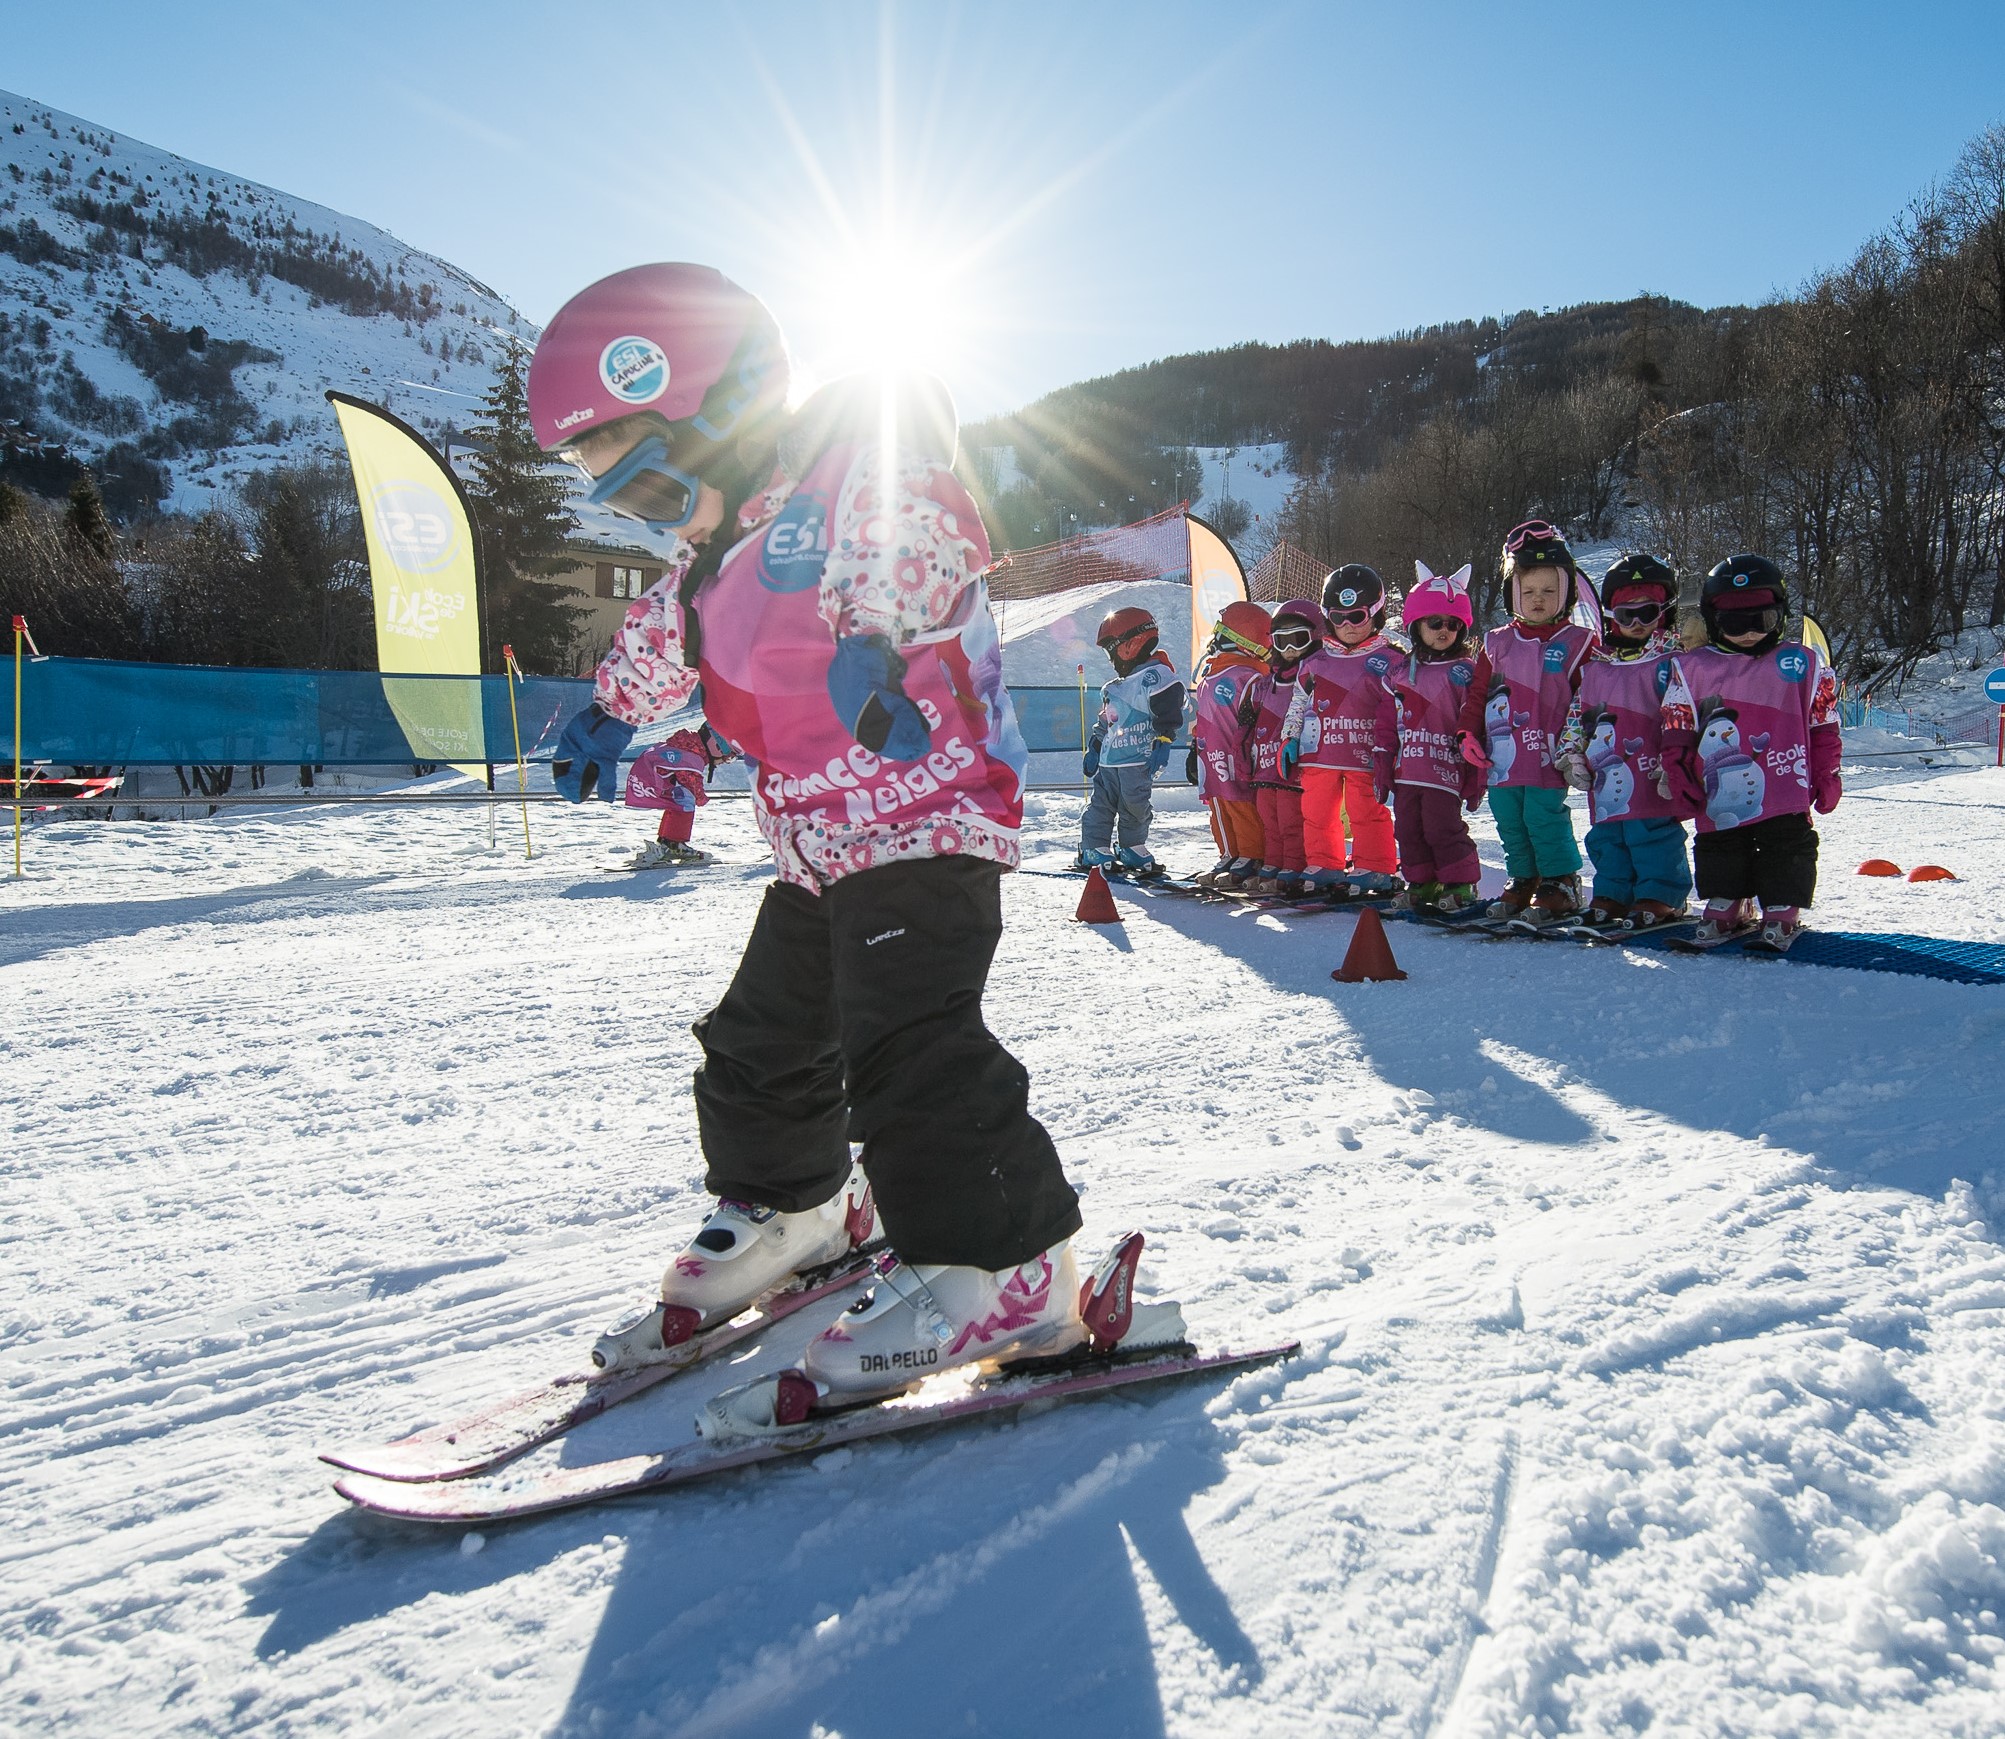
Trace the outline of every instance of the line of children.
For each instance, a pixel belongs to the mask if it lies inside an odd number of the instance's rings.
[[[1166,765],[1172,741],[1183,724],[1185,690],[1168,655],[1159,649],[1159,627],[1148,610],[1132,606],[1108,613],[1095,638],[1115,669],[1115,678],[1101,688],[1101,704],[1082,761],[1083,773],[1093,783],[1084,814],[1077,866],[1140,876],[1161,874],[1161,866],[1146,847],[1153,818],[1152,788],[1154,776]]]
[[[1411,652],[1394,662],[1390,680],[1398,711],[1399,747],[1394,790],[1395,823],[1400,870],[1408,885],[1407,903],[1414,909],[1459,912],[1477,903],[1481,865],[1463,813],[1481,805],[1486,787],[1482,771],[1463,758],[1458,743],[1460,711],[1475,678],[1468,563],[1451,575],[1438,576],[1417,559],[1415,585],[1405,601],[1402,618],[1411,640]]]
[[[1299,769],[1305,867],[1300,884],[1308,894],[1388,895],[1399,890],[1394,822],[1386,801],[1391,793],[1398,742],[1396,710],[1387,681],[1396,651],[1383,633],[1387,603],[1384,583],[1376,571],[1362,564],[1346,564],[1326,580],[1321,601],[1327,638],[1300,662],[1282,725],[1279,758],[1283,774]]]
[[[1246,750],[1263,838],[1263,860],[1260,875],[1248,884],[1253,891],[1274,894],[1299,893],[1307,866],[1303,828],[1303,792],[1299,773],[1282,755],[1285,726],[1302,663],[1322,647],[1324,616],[1316,603],[1297,598],[1281,604],[1272,617],[1270,669],[1253,677],[1240,701],[1238,719],[1246,733]]]
[[[1261,873],[1264,841],[1238,707],[1250,682],[1268,668],[1273,622],[1262,606],[1239,599],[1224,606],[1192,684],[1191,758],[1200,800],[1206,804],[1219,857],[1216,867],[1193,878],[1198,884],[1238,889]]]
[[[1674,571],[1650,554],[1625,554],[1608,569],[1600,591],[1604,637],[1588,655],[1560,742],[1558,758],[1568,783],[1587,794],[1590,823],[1584,844],[1594,868],[1593,899],[1583,921],[1597,927],[1647,928],[1683,917],[1692,885],[1683,812],[1663,764],[1662,707],[1678,645],[1674,627],[1679,584]]]
[[[1580,911],[1579,873],[1582,861],[1566,805],[1567,782],[1558,764],[1559,740],[1573,701],[1580,670],[1595,639],[1592,631],[1568,619],[1578,597],[1578,567],[1562,532],[1546,521],[1530,520],[1511,531],[1504,544],[1503,577],[1511,620],[1486,634],[1460,720],[1460,739],[1463,757],[1488,774],[1489,802],[1505,850],[1507,886],[1489,909],[1493,917],[1510,919],[1535,906],[1541,921],[1564,921]]]

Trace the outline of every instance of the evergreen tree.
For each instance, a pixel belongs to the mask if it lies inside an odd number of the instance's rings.
[[[102,498],[93,479],[87,471],[79,474],[69,492],[64,521],[66,532],[94,557],[108,562],[115,555],[115,537],[106,515]]]
[[[472,499],[482,551],[486,589],[486,664],[492,669],[503,643],[512,644],[523,669],[567,674],[579,620],[588,613],[572,600],[582,596],[575,588],[554,584],[550,577],[570,565],[564,544],[578,526],[568,507],[566,482],[552,471],[532,435],[527,408],[522,343],[512,339],[504,343],[494,383],[483,399],[484,419],[471,433],[485,448],[477,454]]]

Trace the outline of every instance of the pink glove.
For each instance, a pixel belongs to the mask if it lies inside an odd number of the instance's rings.
[[[1814,808],[1818,814],[1829,814],[1836,808],[1842,796],[1842,781],[1840,773],[1841,745],[1837,728],[1816,728],[1810,734],[1810,767]]]
[[[1670,788],[1671,798],[1687,818],[1705,813],[1706,797],[1703,778],[1698,761],[1696,731],[1673,729],[1663,732],[1661,752],[1663,770]]]
[[[1390,802],[1393,786],[1393,773],[1391,764],[1387,757],[1381,754],[1374,757],[1373,780],[1373,793],[1376,800],[1382,807]]]
[[[1474,812],[1482,806],[1487,790],[1487,780],[1483,770],[1472,765],[1465,764],[1462,770],[1461,797],[1467,811]]]
[[[1817,813],[1829,815],[1838,805],[1842,796],[1842,779],[1838,769],[1834,767],[1826,772],[1820,773],[1816,780],[1813,795],[1813,806]]]
[[[1469,732],[1461,732],[1458,739],[1461,756],[1472,767],[1486,771],[1493,766],[1492,759]]]

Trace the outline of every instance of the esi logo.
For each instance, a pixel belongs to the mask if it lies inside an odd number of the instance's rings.
[[[1561,640],[1555,639],[1546,645],[1543,655],[1543,666],[1548,671],[1557,672],[1565,667],[1568,657],[1568,646]]]
[[[372,497],[372,516],[378,540],[394,566],[403,574],[431,575],[447,567],[460,551],[456,518],[440,491],[418,480],[404,479],[379,484]]]
[[[759,576],[761,585],[772,592],[795,593],[818,584],[828,552],[826,502],[811,494],[795,493],[768,529],[760,549]]]
[[[668,389],[671,369],[664,352],[651,340],[638,336],[625,336],[614,340],[605,347],[598,364],[602,380],[609,391],[624,403],[639,405],[654,402]]]
[[[1660,699],[1667,692],[1671,674],[1671,664],[1668,658],[1658,664],[1655,674],[1654,683],[1656,693]]]
[[[1384,653],[1375,653],[1367,658],[1365,668],[1372,676],[1383,677],[1390,668],[1390,662]]]
[[[1466,661],[1458,661],[1450,667],[1448,674],[1451,684],[1457,687],[1466,688],[1472,684],[1474,673],[1473,665]]]
[[[1775,666],[1784,679],[1791,683],[1800,683],[1808,674],[1810,663],[1808,653],[1801,647],[1791,646],[1778,649],[1775,656]]]
[[[1215,683],[1213,693],[1219,705],[1229,710],[1235,705],[1238,692],[1238,686],[1234,679],[1228,676],[1221,678]]]

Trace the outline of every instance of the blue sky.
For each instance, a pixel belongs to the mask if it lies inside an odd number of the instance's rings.
[[[2005,111],[2005,5],[1587,5],[1071,3],[639,5],[136,4],[99,0],[87,15],[42,4],[1,6],[0,84],[158,145],[366,218],[469,269],[540,320],[592,277],[648,257],[716,263],[770,301],[811,375],[895,351],[943,369],[970,414],[1008,407],[1064,382],[1176,352],[1257,339],[1364,337],[1438,321],[1652,290],[1700,303],[1758,300],[1844,258]]]

